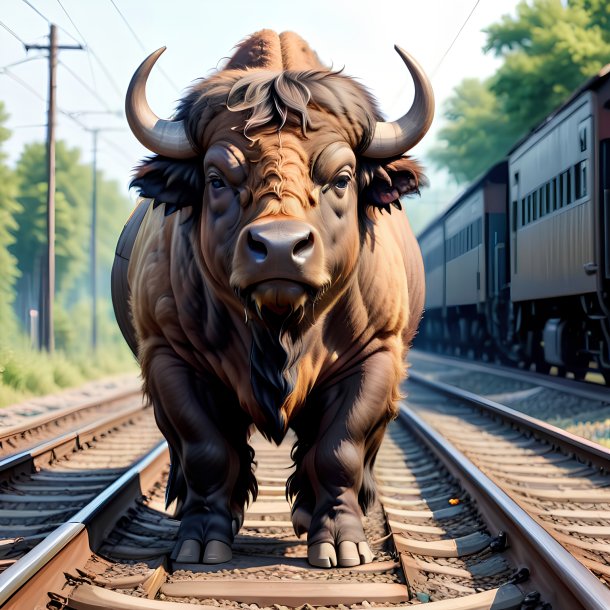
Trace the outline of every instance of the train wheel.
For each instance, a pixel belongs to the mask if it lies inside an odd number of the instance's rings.
[[[541,362],[540,361],[535,364],[535,366],[536,372],[547,375],[549,374],[552,366],[545,361]]]

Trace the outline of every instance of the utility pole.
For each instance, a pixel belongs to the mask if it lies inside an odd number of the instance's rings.
[[[97,335],[97,309],[96,305],[97,299],[97,163],[98,135],[100,131],[122,131],[122,128],[117,129],[105,127],[86,129],[92,133],[93,137],[92,172],[92,194],[91,217],[90,248],[90,267],[91,289],[92,304],[91,319],[91,346],[94,353],[97,349],[98,338]]]
[[[97,298],[97,275],[96,271],[97,263],[96,231],[97,223],[97,151],[98,129],[92,130],[93,138],[93,155],[92,166],[93,170],[92,183],[92,208],[91,231],[91,259],[91,283],[92,305],[92,333],[91,337],[92,349],[95,353],[97,349],[97,308],[96,304]]]
[[[82,45],[58,45],[56,26],[51,23],[50,28],[49,45],[24,45],[26,50],[35,49],[49,50],[49,88],[47,134],[47,177],[48,181],[47,202],[47,249],[42,272],[40,307],[40,349],[44,348],[51,354],[54,350],[53,304],[55,289],[55,132],[57,52],[64,49],[83,49]]]

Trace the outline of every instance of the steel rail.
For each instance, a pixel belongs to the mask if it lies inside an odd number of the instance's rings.
[[[415,367],[418,359],[431,363],[449,364],[461,369],[480,372],[515,380],[523,381],[539,386],[591,400],[601,400],[610,403],[610,390],[605,386],[592,383],[551,376],[537,372],[509,367],[493,363],[484,363],[476,361],[465,360],[454,356],[444,355],[416,350],[410,350],[409,355]]]
[[[148,453],[106,488],[91,502],[72,516],[68,521],[52,532],[49,536],[0,575],[0,605],[4,604],[23,587],[61,552],[65,550],[86,529],[90,548],[94,549],[105,537],[118,521],[129,504],[143,492],[153,481],[155,471],[169,459],[166,441],[161,441]]]
[[[516,425],[526,431],[535,433],[538,438],[558,447],[565,452],[573,455],[585,463],[589,463],[610,473],[610,449],[535,418],[527,415],[500,403],[438,380],[433,380],[411,369],[409,373],[409,380],[429,387],[448,396],[465,401],[499,417],[506,421]]]
[[[516,538],[527,545],[527,549],[511,546],[531,571],[533,580],[545,599],[554,599],[562,604],[554,607],[576,608],[569,599],[564,598],[567,590],[585,610],[607,610],[610,606],[610,591],[602,583],[492,481],[449,442],[405,405],[401,404],[399,415],[400,421],[416,434],[435,454],[440,455],[448,469],[457,474],[463,487],[474,490],[473,496],[487,517],[497,526],[503,521],[509,524],[508,540]]]
[[[89,410],[106,404],[128,399],[141,393],[141,388],[128,390],[121,390],[106,397],[98,398],[63,409],[59,412],[51,412],[38,416],[32,418],[26,422],[5,428],[0,428],[0,445],[11,438],[32,430],[54,423],[83,411]]]
[[[118,426],[127,421],[148,407],[143,403],[136,406],[127,408],[120,412],[110,414],[102,419],[87,423],[76,429],[61,434],[53,439],[45,441],[31,448],[9,456],[0,460],[0,479],[19,474],[27,474],[32,472],[37,462],[44,460],[45,456],[61,457],[70,453],[73,449],[81,447],[97,435]]]

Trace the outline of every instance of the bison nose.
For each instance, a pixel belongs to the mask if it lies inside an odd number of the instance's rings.
[[[308,226],[294,221],[284,221],[284,222],[252,227],[247,232],[247,247],[249,255],[257,262],[263,262],[269,257],[292,261],[298,265],[303,265],[313,253],[314,247],[314,234]]]
[[[313,225],[298,219],[272,217],[257,220],[243,228],[240,233],[235,248],[231,281],[232,285],[244,288],[267,280],[282,279],[318,287],[327,282],[328,278],[324,263],[325,257],[321,235]]]

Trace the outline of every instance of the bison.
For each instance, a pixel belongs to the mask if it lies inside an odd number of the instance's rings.
[[[134,73],[126,98],[126,116],[136,138],[155,154],[139,164],[132,183],[143,197],[120,237],[113,273],[113,299],[119,325],[141,364],[145,391],[154,406],[154,414],[170,448],[171,464],[166,501],[175,501],[181,522],[172,558],[176,562],[220,563],[231,559],[231,544],[243,520],[245,504],[257,495],[254,452],[248,441],[254,429],[279,444],[290,428],[297,438],[291,453],[296,467],[286,483],[296,534],[307,533],[308,561],[316,567],[353,566],[373,560],[361,520],[376,495],[372,469],[387,423],[396,415],[401,383],[406,373],[405,357],[423,311],[424,281],[421,254],[405,214],[401,211],[400,196],[416,193],[424,178],[417,161],[402,155],[421,139],[433,121],[434,99],[429,81],[414,59],[396,46],[416,85],[412,108],[396,122],[383,122],[372,96],[354,79],[326,67],[298,35],[262,30],[243,41],[220,71],[196,83],[179,103],[174,120],[160,120],[145,101],[147,77],[164,48],[150,55]]]

